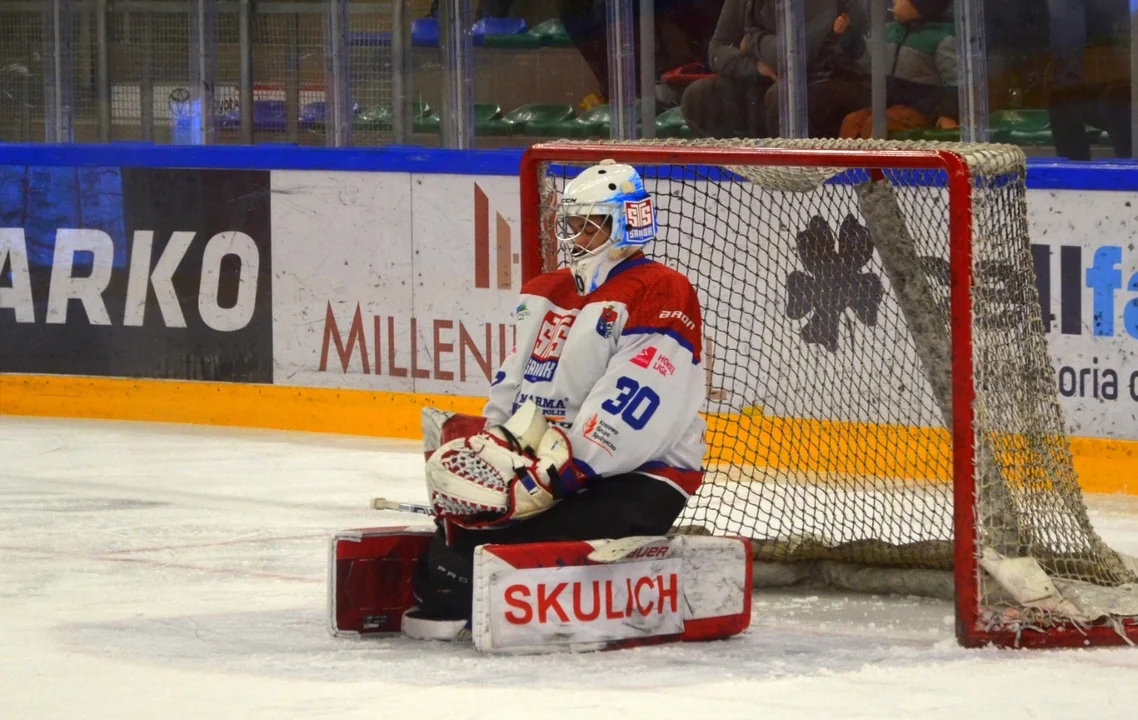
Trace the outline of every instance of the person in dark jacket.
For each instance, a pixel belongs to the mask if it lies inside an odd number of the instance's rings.
[[[1103,83],[1089,80],[1084,67],[1089,37],[1111,37],[1124,46],[1131,27],[1138,22],[1138,8],[1124,0],[1046,0],[1049,14],[1052,63],[1049,67],[1048,109],[1057,155],[1076,160],[1091,160],[1091,149],[1086,128],[1087,124],[1107,131],[1116,157],[1130,158],[1133,146],[1131,80],[1126,74]]]
[[[949,12],[952,0],[895,0],[893,9],[894,19],[886,25],[887,57],[889,61],[886,78],[887,124],[889,130],[904,130],[931,127],[958,128],[958,92],[957,83],[958,61],[954,22]],[[840,136],[869,138],[872,134],[872,109],[867,107],[858,110],[845,117]]]
[[[655,40],[655,75],[657,79],[666,71],[678,66],[703,59],[707,51],[707,41],[723,0],[654,0]],[[558,0],[558,15],[567,33],[595,76],[600,89],[599,102],[608,103],[610,94],[606,2],[602,0]],[[639,58],[639,20],[640,4],[636,1],[633,5],[634,41],[636,54]],[[635,79],[639,95],[639,72]],[[657,88],[650,88],[647,92],[657,92]]]
[[[697,135],[717,137],[754,137],[779,136],[779,110],[776,69],[778,65],[775,0],[726,0],[711,42],[708,65],[717,76],[692,83],[683,96],[684,117]],[[856,0],[805,0],[808,120],[811,135],[817,137],[837,137],[844,116],[868,102],[870,91],[868,75],[858,65],[848,48],[864,48],[864,44],[842,41],[863,34],[866,26],[865,12]]]

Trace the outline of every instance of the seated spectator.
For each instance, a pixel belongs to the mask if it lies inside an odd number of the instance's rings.
[[[712,40],[710,67],[720,77],[694,82],[685,93],[683,104],[685,117],[696,134],[720,137],[759,137],[779,135],[779,107],[776,70],[778,63],[775,0],[727,0]],[[860,3],[853,0],[805,0],[806,40],[807,110],[810,135],[816,137],[837,137],[844,116],[867,103],[870,95],[869,77],[850,53],[849,48],[864,48],[864,43],[842,41],[847,33],[863,34],[867,23]]]
[[[707,53],[707,43],[724,0],[654,0],[655,38],[655,76],[657,80],[667,70],[696,61],[702,61]],[[582,106],[609,102],[609,71],[606,4],[605,0],[559,0],[558,14],[568,34],[592,71],[600,88],[599,96],[590,96]],[[667,86],[659,85],[649,91],[657,94],[658,110],[677,103],[670,96]],[[638,59],[639,55],[639,2],[633,2],[634,40]],[[638,71],[635,75],[638,95],[640,78]]]
[[[934,125],[938,128],[955,128],[959,126],[957,75],[958,58],[954,22],[947,12],[952,0],[895,0],[893,11],[894,19],[886,25],[887,57],[891,59],[886,78],[887,128],[892,131],[926,128]],[[873,129],[872,108],[866,107],[849,114],[842,123],[841,138],[871,138]]]
[[[681,102],[685,119],[693,134],[700,137],[730,138],[735,137],[763,137],[768,135],[762,99],[774,81],[760,71],[760,64],[748,50],[750,40],[745,29],[754,25],[762,3],[748,0],[727,0],[723,6],[710,41],[708,52],[708,67],[717,76],[697,80],[684,91]]]

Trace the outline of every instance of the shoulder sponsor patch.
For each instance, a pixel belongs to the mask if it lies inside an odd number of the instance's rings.
[[[654,346],[646,348],[630,360],[631,363],[643,368],[649,368],[651,365],[653,360],[657,353],[657,350]]]

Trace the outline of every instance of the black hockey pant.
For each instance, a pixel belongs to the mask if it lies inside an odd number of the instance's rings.
[[[686,499],[679,491],[659,480],[633,473],[605,478],[592,478],[586,491],[564,499],[540,515],[504,528],[484,530],[458,530],[452,537],[453,546],[448,546],[441,527],[434,537],[427,553],[421,558],[414,577],[414,591],[423,616],[437,619],[469,618],[472,609],[473,553],[478,545],[608,539],[644,535],[665,535],[686,504]]]

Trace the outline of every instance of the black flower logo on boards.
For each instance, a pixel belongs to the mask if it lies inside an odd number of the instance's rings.
[[[863,270],[873,256],[873,244],[868,230],[851,213],[843,221],[836,239],[828,222],[818,214],[811,217],[807,226],[797,234],[797,249],[805,271],[793,271],[787,276],[788,297],[786,315],[794,321],[812,315],[800,332],[806,343],[823,345],[830,353],[837,352],[841,317],[848,307],[865,326],[875,326],[883,292],[882,283],[877,275]]]

